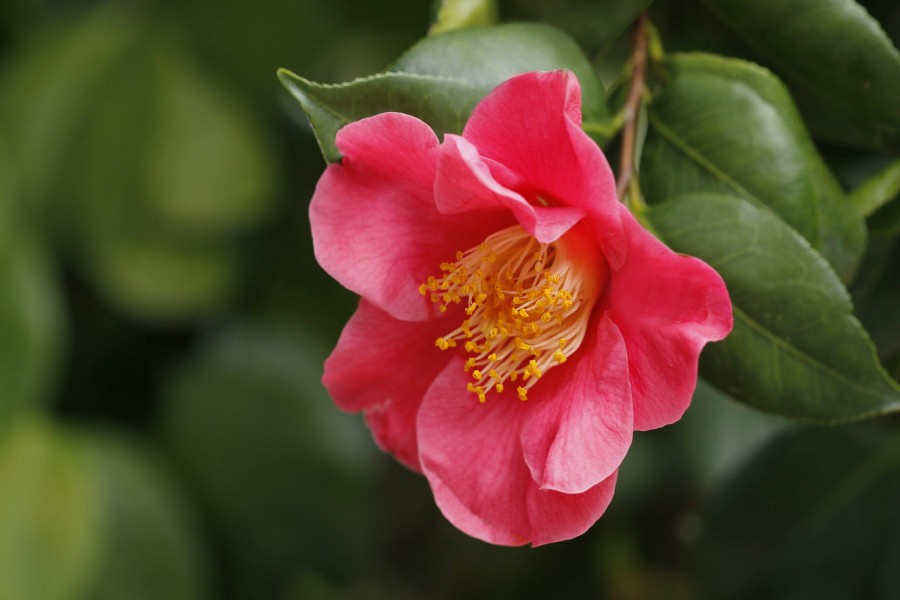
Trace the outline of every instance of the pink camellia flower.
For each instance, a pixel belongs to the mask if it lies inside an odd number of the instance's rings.
[[[698,355],[706,342],[724,338],[732,327],[731,305],[719,274],[698,259],[674,253],[643,229],[616,197],[614,178],[601,151],[580,128],[580,86],[570,71],[521,74],[500,85],[476,107],[461,136],[447,134],[442,144],[426,123],[405,114],[384,113],[345,126],[336,137],[343,161],[329,166],[319,182],[310,209],[315,255],[325,271],[363,298],[325,365],[324,383],[340,409],[362,412],[378,444],[410,468],[425,474],[441,511],[458,529],[489,542],[506,545],[543,544],[579,536],[599,518],[612,498],[617,472],[636,430],[654,429],[680,419],[696,385]]]

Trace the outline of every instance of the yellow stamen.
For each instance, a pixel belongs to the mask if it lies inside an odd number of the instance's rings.
[[[465,314],[459,327],[436,340],[434,345],[442,350],[461,346],[469,356],[462,367],[473,376],[466,389],[484,403],[490,390],[502,393],[506,381],[522,381],[516,392],[521,401],[527,400],[527,393],[547,370],[563,364],[581,346],[589,321],[591,312],[605,281],[606,264],[592,245],[584,243],[585,236],[572,230],[554,243],[540,243],[518,225],[491,234],[479,245],[466,251],[456,251],[455,260],[439,264],[441,277],[430,277],[417,288],[444,312],[458,304]]]

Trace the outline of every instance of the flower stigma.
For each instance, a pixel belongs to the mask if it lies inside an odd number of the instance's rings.
[[[507,388],[514,390],[520,400],[525,401],[529,390],[550,369],[563,364],[578,350],[586,334],[592,310],[606,277],[606,264],[602,257],[590,260],[597,253],[589,251],[577,226],[553,243],[540,243],[520,226],[516,225],[493,233],[477,246],[465,251],[457,251],[454,261],[441,263],[439,277],[430,276],[418,291],[444,312],[456,305],[464,306],[464,318],[458,328],[436,339],[435,346],[441,350],[461,347],[467,355],[463,368],[472,375],[466,389],[484,403],[490,391],[501,393]]]

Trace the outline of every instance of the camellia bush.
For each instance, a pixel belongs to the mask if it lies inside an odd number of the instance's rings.
[[[323,0],[210,3],[11,0],[0,19],[0,600],[558,598],[887,599],[900,597],[900,56],[900,7],[893,0],[438,0],[434,2]]]

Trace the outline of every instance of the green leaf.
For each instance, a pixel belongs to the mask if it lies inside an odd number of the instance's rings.
[[[7,600],[81,600],[98,566],[102,543],[97,506],[97,491],[84,469],[84,456],[77,444],[61,436],[41,420],[19,419],[11,432],[0,441],[0,567],[0,598]]]
[[[328,162],[340,161],[340,154],[334,144],[337,131],[346,124],[383,112],[394,111],[416,116],[428,124],[437,132],[461,132],[470,111],[483,96],[481,91],[471,84],[442,77],[400,73],[385,73],[339,85],[325,85],[314,83],[283,69],[279,71],[279,79],[300,104],[309,120],[323,155]]]
[[[360,501],[373,466],[371,441],[359,418],[339,414],[318,381],[326,349],[316,346],[305,328],[300,334],[278,324],[244,324],[231,327],[208,339],[164,387],[161,426],[162,438],[183,471],[190,477],[209,512],[218,538],[223,540],[225,559],[233,580],[244,593],[239,597],[253,597],[272,584],[272,573],[282,574],[300,565],[353,577],[369,547],[365,511]]]
[[[425,38],[408,50],[390,67],[389,71],[448,77],[477,86],[483,97],[504,80],[523,72],[568,69],[575,74],[582,86],[583,113],[585,121],[609,121],[609,115],[603,90],[592,67],[574,40],[560,30],[545,25],[521,23],[455,31]]]
[[[70,160],[81,151],[85,113],[89,111],[103,82],[118,57],[130,46],[136,36],[135,22],[127,18],[119,6],[106,5],[78,19],[58,19],[28,32],[17,46],[18,52],[11,54],[0,84],[0,122],[9,136],[8,140],[16,152],[12,155],[23,204],[31,211],[52,213],[59,200],[58,196],[66,191],[66,178],[70,173]]]
[[[850,199],[859,212],[865,216],[869,216],[900,196],[900,160],[896,160],[890,164],[882,171],[865,182],[852,192]]]
[[[100,492],[98,504],[101,511],[105,542],[101,566],[95,576],[85,600],[201,600],[209,597],[205,556],[200,544],[198,525],[183,496],[155,456],[124,435],[107,431],[92,430],[79,433],[78,441],[85,455],[86,467],[92,475],[92,482]]]
[[[228,303],[239,277],[231,241],[234,236],[254,226],[270,211],[273,174],[266,146],[254,122],[234,100],[204,76],[178,48],[160,37],[148,36],[119,59],[121,67],[110,76],[106,92],[98,97],[86,123],[82,152],[72,160],[80,166],[73,184],[74,199],[67,240],[80,264],[104,296],[121,311],[141,319],[156,321],[189,320],[214,314]]]
[[[194,239],[211,239],[222,238],[250,229],[270,214],[273,207],[275,176],[273,166],[276,162],[259,124],[244,106],[213,81],[178,48],[164,43],[154,50],[153,90],[156,101],[145,118],[152,124],[145,137],[146,149],[134,153],[138,159],[143,158],[140,184],[145,192],[148,208],[158,213],[168,227]]]
[[[586,122],[606,122],[609,118],[602,89],[588,62],[576,44],[562,32],[542,25],[518,24],[453,31],[423,39],[393,64],[388,72],[338,85],[325,85],[312,82],[283,69],[278,72],[280,80],[299,103],[309,119],[323,155],[328,162],[339,161],[340,155],[333,142],[337,131],[348,123],[386,111],[404,112],[422,119],[438,133],[460,133],[474,106],[498,84],[515,74],[538,70],[571,69],[580,80],[583,90],[583,114]]]
[[[13,416],[23,409],[47,403],[58,378],[65,335],[63,309],[50,259],[37,239],[21,225],[12,238],[0,241],[0,341],[0,436],[11,422]]]
[[[754,50],[784,78],[796,96],[806,119],[815,134],[829,140],[867,147],[900,147],[900,55],[878,23],[855,0],[761,0],[750,2],[743,0],[705,0],[706,4]]]
[[[899,526],[895,503],[900,494],[900,440],[895,429],[881,430],[868,423],[863,426],[803,429],[788,433],[775,441],[712,503],[705,536],[699,544],[698,576],[709,597],[723,600],[809,598],[820,600],[843,600],[849,598],[893,598],[900,582],[896,564]]]
[[[430,35],[439,34],[458,29],[492,25],[497,21],[498,11],[496,0],[438,0],[437,12],[436,17],[429,31]]]
[[[648,209],[649,220],[665,242],[676,251],[700,257],[717,270],[725,280],[733,303],[735,320],[734,331],[724,341],[710,346],[702,355],[703,376],[736,399],[760,409],[792,417],[823,422],[832,422],[878,415],[900,410],[900,390],[882,369],[868,335],[853,315],[849,296],[834,273],[803,239],[767,210],[736,197],[714,194],[698,194],[678,197]]]
[[[238,264],[233,250],[223,246],[197,246],[165,235],[132,231],[130,236],[120,234],[92,240],[91,246],[87,248],[84,268],[92,281],[103,295],[120,310],[137,318],[162,323],[182,321],[213,316],[221,312],[232,298],[238,283]]]
[[[864,250],[866,238],[865,225],[824,163],[806,132],[788,93],[778,79],[763,68],[744,61],[703,54],[674,55],[664,63],[667,74],[663,89],[650,105],[650,133],[646,141],[641,169],[641,186],[649,201],[660,202],[670,197],[691,192],[722,192],[739,196],[773,210],[824,255],[845,282],[852,278]]]

